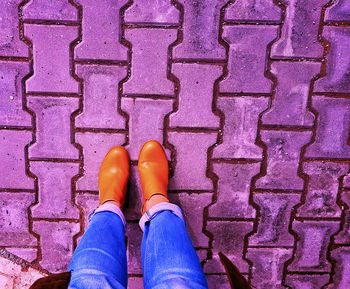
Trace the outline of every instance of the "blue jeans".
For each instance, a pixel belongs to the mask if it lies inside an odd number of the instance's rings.
[[[141,249],[143,272],[143,281],[145,289],[187,288],[200,289],[208,288],[206,279],[198,258],[187,232],[180,208],[173,204],[161,203],[152,208],[143,215],[139,223],[141,228],[144,232]],[[126,225],[124,216],[118,207],[112,204],[104,204],[92,213],[88,227],[74,253],[68,269],[71,273],[71,278],[68,288],[72,289],[127,288],[127,263],[124,233]]]

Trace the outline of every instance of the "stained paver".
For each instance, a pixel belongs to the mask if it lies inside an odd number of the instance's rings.
[[[349,132],[350,128],[350,6],[347,0],[216,1],[158,0],[115,1],[71,0],[54,1],[34,0],[8,0],[0,2],[0,202],[0,288],[23,288],[44,274],[64,271],[87,226],[87,216],[98,204],[98,170],[104,155],[114,145],[123,145],[129,150],[132,162],[126,216],[128,223],[126,239],[130,288],[143,288],[140,249],[142,234],[138,226],[142,194],[137,171],[138,152],[144,141],[154,138],[164,145],[170,164],[169,199],[182,207],[189,233],[207,277],[211,289],[230,287],[218,255],[222,251],[241,271],[254,288],[333,289],[350,289],[350,166]]]

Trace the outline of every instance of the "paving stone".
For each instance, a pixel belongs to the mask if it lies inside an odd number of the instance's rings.
[[[286,278],[286,285],[290,286],[294,289],[318,289],[325,285],[329,280],[329,274],[317,275],[304,275],[295,274],[291,275],[287,275]]]
[[[125,32],[125,36],[126,40],[130,41],[132,45],[131,75],[128,81],[123,84],[123,93],[127,94],[148,95],[146,94],[157,95],[174,95],[174,84],[171,80],[167,79],[168,56],[168,46],[177,39],[177,29],[160,29],[154,28],[152,29],[142,28],[136,29],[127,29]]]
[[[214,239],[212,244],[213,246],[213,258],[205,264],[205,273],[224,273],[225,271],[223,266],[219,258],[218,253],[221,252],[225,254],[231,261],[240,271],[242,273],[247,273],[249,267],[247,262],[242,258],[243,255],[244,239],[247,234],[252,231],[253,227],[253,222],[219,221],[208,221],[206,229],[213,235]]]
[[[120,17],[116,17],[120,14],[120,9],[129,1],[125,0],[103,0],[99,1],[91,0],[77,0],[76,2],[81,5],[83,10],[82,27],[82,42],[77,45],[75,49],[75,59],[94,59],[115,60],[120,61],[127,60],[127,55],[128,49],[120,43],[121,34],[120,23]]]
[[[334,284],[331,285],[326,288],[328,289],[345,289],[349,288],[350,284],[350,277],[348,273],[350,270],[350,248],[348,247],[340,247],[331,251],[331,257],[336,261],[333,279]]]
[[[343,184],[344,188],[350,188],[350,172],[344,177]]]
[[[272,89],[272,82],[264,76],[265,70],[266,55],[267,45],[277,37],[278,26],[271,25],[267,26],[247,25],[235,25],[233,26],[225,26],[223,30],[223,39],[229,44],[228,73],[227,77],[222,81],[220,83],[220,92],[225,93],[271,93]]]
[[[143,286],[143,281],[142,277],[129,277],[128,280],[128,287],[126,288],[131,289],[141,289],[145,288]]]
[[[350,89],[350,56],[348,52],[348,44],[350,40],[350,29],[347,27],[329,27],[325,26],[322,35],[323,38],[330,42],[331,46],[328,54],[326,58],[327,63],[326,70],[326,76],[316,81],[314,87],[314,92],[328,92],[345,93],[349,93]]]
[[[18,24],[19,20],[18,5],[24,1],[20,0],[13,0],[9,1],[1,1],[0,6],[0,28],[1,26],[0,35],[0,56],[9,56],[26,57],[29,55],[29,51],[28,47],[25,43],[20,40],[19,35],[19,26]]]
[[[324,222],[315,221],[294,221],[293,223],[292,230],[296,232],[299,238],[296,246],[295,257],[292,263],[288,267],[288,271],[309,272],[329,272],[331,268],[331,264],[327,258],[327,248],[329,244],[331,235],[335,233],[339,228],[339,222],[323,221]]]
[[[119,98],[118,93],[119,89],[118,85],[121,80],[126,77],[127,71],[126,67],[118,66],[96,65],[76,65],[76,74],[84,80],[84,87],[83,91],[84,95],[83,100],[83,112],[76,117],[75,120],[76,127],[104,128],[119,129],[125,129],[125,119],[118,111]]]
[[[311,57],[315,58],[323,56],[323,48],[320,42],[318,42],[318,33],[322,7],[330,1],[327,0],[282,0],[281,2],[286,8],[286,14],[281,31],[281,38],[271,46],[271,54],[272,58],[282,58],[305,57]]]
[[[186,224],[186,227],[193,245],[195,247],[200,247],[204,248],[209,246],[208,242],[209,240],[207,236],[202,232],[203,224],[203,212],[204,208],[210,204],[212,200],[212,194],[210,193],[191,194],[183,193],[178,193],[174,194],[169,194],[169,200],[173,203],[179,205],[183,212]]]
[[[211,65],[189,64],[174,64],[172,67],[172,72],[180,81],[180,89],[178,107],[178,111],[170,115],[169,122],[170,127],[209,127],[216,128],[220,126],[220,118],[212,113],[212,107],[214,88],[214,82],[222,73],[222,67]],[[203,115],[207,116],[204,119]]]
[[[215,147],[213,151],[213,158],[240,159],[244,158],[251,159],[262,159],[262,148],[256,145],[255,142],[257,135],[257,126],[260,113],[268,107],[268,98],[262,97],[253,97],[243,96],[245,97],[225,98],[217,98],[216,105],[224,114],[225,118],[223,130],[223,142]]]
[[[337,244],[349,244],[350,242],[350,209],[349,211],[350,205],[350,191],[346,190],[344,190],[341,194],[341,201],[347,205],[347,208],[342,207],[344,211],[343,213],[344,215],[344,222],[339,233],[338,234],[334,236],[334,243]]]
[[[324,16],[325,21],[350,21],[350,4],[348,1],[344,0],[336,0],[334,4],[325,11],[325,18]]]
[[[12,277],[8,276],[0,275],[0,286],[3,288],[8,288],[12,289],[14,285],[13,286],[14,279]]]
[[[17,289],[28,288],[38,279],[43,277],[47,275],[35,269],[31,268],[30,268],[25,272],[21,272],[21,274],[15,278],[14,283],[14,288],[12,289]]]
[[[179,16],[180,12],[172,4],[172,0],[134,0],[132,5],[125,11],[125,22],[142,23],[171,24],[179,24]]]
[[[206,176],[207,158],[207,149],[215,143],[217,137],[216,133],[186,133],[172,132],[168,134],[168,142],[174,145],[177,153],[176,164],[174,171],[174,176],[170,179],[168,189],[173,190],[213,190],[213,181]],[[182,145],[186,142],[187,146]]]
[[[210,289],[231,289],[231,288],[230,284],[226,275],[210,275],[206,276],[208,284]]]
[[[305,157],[327,159],[350,159],[350,147],[347,142],[350,128],[350,99],[334,98],[329,98],[321,96],[312,96],[312,106],[318,113],[318,124],[316,128],[316,135],[315,142],[310,145],[306,150]]]
[[[310,91],[310,82],[320,71],[320,63],[310,62],[273,62],[271,66],[271,72],[277,77],[277,84],[272,102],[272,108],[263,115],[262,120],[264,124],[295,126],[312,126],[314,122],[314,116],[307,107],[309,93]]]
[[[37,257],[37,252],[39,251],[35,248],[23,248],[10,247],[6,248],[6,250],[11,253],[29,262],[30,262],[34,261]]]
[[[55,0],[51,1],[41,0],[32,0],[23,6],[23,18],[26,19],[54,20],[59,20],[78,21],[78,16],[77,9],[67,0]]]
[[[284,267],[284,263],[291,258],[292,254],[292,249],[274,248],[248,248],[247,258],[253,262],[252,271],[252,276],[251,285],[255,288],[268,289],[272,288],[275,289],[279,289],[286,288],[282,283]]]
[[[213,163],[213,172],[218,176],[217,199],[215,203],[209,207],[208,214],[209,217],[226,218],[255,218],[255,210],[249,202],[250,188],[251,178],[259,173],[260,169],[260,163],[244,164]]]
[[[261,138],[267,147],[267,171],[265,176],[257,180],[256,184],[256,188],[269,189],[279,189],[302,190],[304,185],[304,182],[302,178],[298,176],[298,170],[300,154],[300,149],[310,141],[311,137],[311,132],[280,131],[261,131]]]
[[[66,218],[79,219],[79,211],[72,203],[72,196],[71,179],[79,173],[79,164],[77,163],[39,162],[30,162],[30,171],[38,177],[38,202],[35,206],[31,207],[32,215],[35,218]]]
[[[31,126],[31,117],[29,113],[23,110],[23,98],[22,85],[21,81],[23,77],[29,73],[29,66],[27,63],[19,62],[4,62],[0,67],[0,125],[9,126]],[[1,47],[0,51],[2,51]]]
[[[315,218],[319,217],[328,218],[326,217],[332,218],[341,217],[341,210],[337,202],[337,197],[339,189],[339,178],[347,173],[350,168],[348,164],[325,162],[312,162],[308,163],[303,163],[303,172],[309,175],[308,188],[306,196],[305,204],[298,208],[297,216]]]
[[[29,231],[28,208],[31,204],[35,202],[35,197],[33,193],[12,193],[0,192],[0,246],[4,247],[7,246],[26,246],[37,245],[37,240]]]
[[[34,73],[26,82],[26,88],[27,92],[45,92],[68,93],[79,93],[79,83],[71,76],[70,67],[70,55],[69,46],[78,36],[78,27],[73,26],[51,25],[42,25],[24,24],[24,34],[33,44],[33,65]]]
[[[126,147],[132,160],[137,160],[142,145],[148,140],[153,139],[163,143],[163,139],[164,119],[165,115],[172,111],[173,100],[158,100],[139,98],[134,99],[128,98],[122,98],[121,106],[122,110],[128,113],[129,117],[129,143]],[[170,158],[170,151],[166,150],[169,160]]]
[[[52,158],[75,159],[79,159],[79,151],[71,142],[71,121],[70,117],[73,112],[78,109],[79,101],[77,98],[49,97],[29,97],[27,100],[27,104],[30,109],[36,113],[36,142],[28,148],[29,158]]]
[[[84,163],[83,167],[84,175],[77,180],[76,186],[77,190],[82,191],[98,191],[98,174],[100,166],[105,156],[111,148],[118,145],[122,145],[125,141],[125,134],[105,133],[94,133],[86,132],[84,133],[76,133],[76,142],[80,144],[83,149],[84,159]]]
[[[231,4],[226,10],[225,16],[225,20],[233,20],[238,21],[242,20],[251,21],[280,21],[281,17],[281,9],[276,5],[275,5],[273,1],[257,0],[238,0]]]
[[[124,206],[125,212],[124,210],[124,215],[127,220],[131,220],[138,221],[141,217],[141,209],[143,201],[143,197],[138,170],[137,171],[137,166],[131,166],[130,169],[129,185],[127,195],[127,206],[128,207]]]
[[[176,1],[183,5],[184,10],[183,27],[183,41],[173,49],[173,57],[176,59],[221,59],[225,58],[226,54],[224,47],[218,42],[219,29],[220,11],[227,1],[225,0],[202,1],[198,0],[191,1],[181,0]]]
[[[0,171],[2,175],[0,179],[0,188],[32,189],[34,188],[34,180],[26,175],[24,147],[32,140],[32,133],[28,131],[22,131],[0,130]]]
[[[68,266],[73,254],[73,236],[79,232],[80,228],[79,223],[72,223],[64,221],[59,222],[39,221],[33,221],[33,231],[40,235],[40,241],[41,247],[42,259],[39,263],[42,267],[52,273],[63,272],[67,270]]]
[[[128,274],[142,274],[141,248],[142,236],[142,232],[137,223],[127,223],[127,229],[126,236],[128,237],[127,246],[127,250],[128,270]]]
[[[257,232],[249,238],[249,246],[276,246],[281,247],[294,246],[294,237],[290,234],[289,229],[292,208],[300,202],[300,195],[291,193],[254,193],[253,200],[260,208],[260,215],[258,221]]]

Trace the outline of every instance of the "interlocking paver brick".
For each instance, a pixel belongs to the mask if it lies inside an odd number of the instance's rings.
[[[333,3],[335,4],[325,10],[325,20],[328,21],[349,21],[350,19],[350,2],[346,0],[338,0]]]
[[[29,66],[27,63],[19,62],[4,62],[0,67],[0,125],[17,126],[31,126],[31,117],[27,111],[23,111],[23,98],[22,85],[21,81],[23,77],[29,73]]]
[[[311,162],[303,164],[303,171],[309,175],[308,186],[308,191],[306,197],[305,204],[298,208],[297,216],[302,217],[308,217],[312,218],[321,217],[327,218],[328,217],[341,217],[341,210],[337,202],[337,197],[339,189],[339,178],[347,173],[349,169],[349,165],[347,164],[324,162]]]
[[[230,5],[226,10],[225,16],[225,20],[230,20],[241,21],[239,20],[256,21],[260,20],[267,21],[279,21],[281,17],[281,9],[276,5],[275,5],[273,1],[251,0],[237,0]]]
[[[329,276],[328,274],[318,275],[308,275],[302,274],[304,275],[295,274],[297,275],[287,275],[286,280],[286,285],[290,286],[294,289],[318,289],[327,284],[329,280]]]
[[[34,179],[33,179],[26,175],[24,147],[32,140],[32,133],[28,131],[22,131],[0,130],[0,172],[2,172],[0,180],[0,188],[32,189],[34,188]]]
[[[211,203],[212,197],[211,193],[190,194],[184,193],[178,193],[174,194],[169,194],[170,201],[180,206],[183,212],[186,224],[187,229],[189,233],[192,243],[194,247],[208,247],[208,237],[202,233],[203,221],[203,209]]]
[[[126,234],[127,238],[127,249],[128,269],[128,273],[131,274],[142,274],[141,249],[140,251],[142,239],[142,232],[137,223],[128,223],[127,226],[127,230]]]
[[[125,141],[125,134],[107,133],[97,133],[85,132],[83,133],[76,133],[76,142],[80,144],[83,149],[84,159],[84,163],[83,167],[84,175],[77,181],[76,186],[77,190],[82,191],[98,191],[98,174],[101,163],[109,150],[113,147],[118,145],[122,145]]]
[[[28,151],[30,158],[52,158],[75,159],[79,159],[79,151],[71,142],[71,122],[70,117],[73,112],[78,109],[79,100],[76,98],[50,97],[31,97],[27,99],[27,104],[30,109],[36,113],[36,126],[37,130],[36,137],[36,142],[30,146]]]
[[[33,65],[34,73],[26,82],[26,88],[27,92],[46,92],[69,93],[79,93],[79,82],[71,76],[70,67],[70,54],[69,47],[72,42],[78,38],[78,27],[73,26],[51,25],[42,25],[24,24],[24,34],[33,44]]]
[[[39,251],[35,248],[21,248],[11,247],[7,247],[6,250],[11,253],[29,262],[31,262],[37,258],[37,251]]]
[[[9,1],[1,1],[0,6],[0,28],[1,26],[0,35],[0,56],[8,56],[27,57],[29,54],[28,46],[20,40],[19,35],[19,31],[18,18],[19,20],[18,5],[24,1],[20,0],[13,0]]]
[[[169,24],[179,24],[179,11],[172,5],[171,0],[157,0],[156,5],[154,5],[154,0],[134,0],[132,5],[125,11],[125,21],[135,23],[146,23]]]
[[[96,65],[76,65],[76,74],[84,80],[84,87],[83,91],[84,95],[83,100],[83,112],[75,118],[75,123],[77,127],[103,128],[124,129],[126,121],[124,117],[118,113],[118,104],[119,98],[118,93],[119,89],[118,84],[125,76],[126,78],[127,71],[126,67],[118,66]],[[101,116],[103,113],[103,119]]]
[[[37,245],[37,241],[35,237],[29,232],[29,225],[27,208],[35,201],[35,197],[33,193],[12,193],[0,192],[0,246],[26,246]]]
[[[340,247],[331,251],[331,256],[336,262],[333,279],[334,280],[334,284],[327,287],[327,289],[344,289],[349,288],[350,284],[350,277],[348,273],[350,270],[350,264],[348,260],[349,260],[350,256],[350,248],[348,247]]]
[[[141,187],[139,175],[137,168],[135,165],[130,167],[130,172],[128,192],[128,202],[126,210],[124,213],[126,219],[129,220],[133,220],[138,221],[141,217],[141,209],[143,201],[142,189]]]
[[[252,222],[232,221],[209,221],[206,228],[214,236],[213,247],[213,258],[206,263],[204,268],[206,273],[221,273],[225,272],[223,265],[222,265],[218,255],[218,251],[224,253],[233,263],[239,269],[241,273],[247,273],[249,267],[247,262],[242,258],[243,254],[244,240],[245,235],[252,231],[253,227]]]
[[[219,117],[213,114],[212,109],[214,82],[222,73],[222,67],[211,65],[189,64],[174,64],[172,67],[172,72],[180,81],[180,87],[178,111],[170,115],[169,124],[172,127],[213,127],[215,128],[219,126],[220,121]],[[205,114],[206,118],[203,118],[203,114]]]
[[[224,47],[218,42],[219,28],[220,9],[226,4],[226,0],[202,1],[198,0],[190,1],[182,0],[176,1],[182,4],[184,9],[183,30],[183,41],[173,49],[173,57],[176,59],[221,59],[225,58],[226,54]]]
[[[281,188],[293,190],[303,190],[304,182],[302,178],[298,176],[298,170],[300,154],[300,149],[311,140],[311,132],[280,131],[261,131],[261,138],[267,147],[267,170],[265,176],[257,180],[256,185],[257,188],[270,189],[281,189]]]
[[[71,199],[72,195],[71,182],[72,177],[78,174],[79,170],[79,163],[67,163],[45,162],[32,162],[30,164],[30,171],[38,177],[38,204],[37,204],[31,208],[32,216],[36,218],[70,218],[79,219],[79,210],[72,205]]]
[[[316,135],[315,142],[310,145],[306,150],[305,156],[313,158],[332,159],[350,159],[350,147],[347,142],[348,140],[350,125],[350,99],[334,98],[329,98],[321,96],[312,96],[312,105],[318,113],[318,124],[316,130]]]
[[[143,289],[144,289],[143,284],[143,279],[140,277],[129,277],[128,280],[128,288]]]
[[[209,275],[205,277],[207,277],[207,281],[210,289],[231,289],[231,287],[227,277],[224,275]]]
[[[300,195],[291,193],[254,193],[253,200],[260,208],[260,215],[256,233],[249,238],[249,246],[271,246],[286,247],[288,246],[293,247],[294,243],[294,237],[289,232],[289,226],[291,215],[291,209],[300,202]]]
[[[146,94],[167,95],[174,96],[174,84],[171,80],[167,79],[168,53],[168,46],[177,39],[177,29],[161,29],[155,28],[151,29],[141,28],[135,29],[127,29],[125,32],[125,36],[126,40],[130,41],[132,45],[131,75],[128,81],[123,84],[123,93],[127,94],[148,95]]]
[[[350,242],[350,209],[349,211],[350,205],[350,191],[346,190],[344,190],[341,195],[341,201],[347,205],[347,208],[343,208],[344,212],[344,223],[341,230],[338,234],[334,236],[334,243],[337,244],[349,244]]]
[[[321,36],[331,43],[331,47],[327,56],[326,76],[322,78],[315,82],[314,92],[326,92],[349,93],[350,89],[350,56],[348,52],[348,45],[347,45],[350,41],[350,31],[349,27],[337,27],[333,26],[329,27],[325,26],[323,32]]]
[[[259,173],[260,169],[260,163],[244,164],[237,164],[215,163],[213,166],[213,171],[218,177],[217,199],[215,203],[209,207],[208,214],[210,217],[235,218],[255,218],[255,209],[249,204],[250,186],[251,178]]]
[[[56,222],[44,221],[33,221],[33,231],[40,235],[40,242],[41,248],[42,258],[39,263],[41,266],[51,272],[62,272],[66,271],[69,263],[73,254],[73,236],[79,232],[79,224],[65,221]]]
[[[287,288],[282,285],[283,272],[283,268],[284,264],[292,255],[292,249],[276,248],[248,248],[247,258],[253,262],[252,271],[253,278],[250,283],[256,288],[269,289],[267,288],[281,289]]]
[[[120,10],[127,2],[127,0],[115,1],[117,0],[102,0],[98,1],[92,0],[76,0],[77,3],[80,4],[83,9],[82,30],[82,42],[77,45],[75,49],[75,59],[94,59],[115,60],[120,61],[127,60],[127,53],[128,49],[120,43],[121,34],[120,25],[120,18],[118,17]]]
[[[262,116],[262,120],[264,124],[295,126],[312,126],[314,121],[314,116],[307,107],[308,98],[310,90],[310,82],[320,71],[320,63],[310,62],[295,62],[291,63],[283,62],[274,62],[271,66],[271,72],[277,77],[277,84],[272,102],[272,108]]]
[[[277,42],[272,45],[271,52],[271,56],[275,58],[312,57],[315,58],[323,56],[323,48],[320,42],[318,42],[318,33],[322,7],[330,1],[326,0],[282,0],[281,2],[286,8],[286,13],[283,25],[281,31],[281,37]]]
[[[252,97],[244,96],[246,97],[224,98],[218,98],[216,105],[225,114],[225,119],[223,129],[223,142],[215,147],[213,151],[213,158],[242,159],[240,158],[255,159],[262,159],[262,148],[256,145],[255,142],[257,135],[257,124],[260,113],[268,108],[268,98],[262,97]]]
[[[329,272],[331,268],[331,265],[327,258],[326,250],[324,248],[328,247],[330,240],[330,236],[336,232],[339,228],[339,222],[325,221],[321,222],[317,221],[294,221],[292,228],[298,235],[299,238],[296,247],[295,258],[292,263],[288,267],[288,271],[309,272]]]
[[[206,176],[207,158],[207,149],[216,142],[217,133],[188,133],[172,132],[168,134],[168,142],[174,145],[177,153],[176,164],[174,171],[174,175],[169,182],[169,190],[213,190],[213,182]],[[189,149],[183,145],[184,142],[188,144],[191,149]]]
[[[31,0],[23,6],[23,18],[26,19],[54,20],[59,20],[78,21],[78,12],[76,8],[67,0],[60,1],[58,0],[51,1],[41,0]]]
[[[278,26],[271,25],[267,26],[253,25],[235,25],[233,26],[225,26],[223,32],[223,39],[230,45],[228,63],[228,74],[226,78],[220,82],[220,92],[227,93],[270,93],[272,90],[272,81],[264,76],[265,70],[265,64],[267,45],[277,37]]]
[[[129,114],[129,143],[126,147],[132,160],[137,160],[141,148],[145,141],[152,139],[159,141],[161,144],[163,141],[163,135],[164,119],[165,115],[172,111],[173,101],[171,100],[157,100],[141,98],[132,99],[130,98],[123,98],[121,102],[121,109]],[[166,152],[170,157],[170,151]]]

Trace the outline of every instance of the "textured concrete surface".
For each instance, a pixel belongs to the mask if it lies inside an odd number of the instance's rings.
[[[127,247],[130,288],[142,288],[142,273],[140,253],[141,232],[136,223],[140,216],[141,192],[136,168],[138,152],[145,139],[156,139],[164,145],[171,164],[169,198],[183,208],[189,232],[212,288],[230,288],[217,253],[221,251],[232,260],[255,288],[350,289],[350,148],[349,144],[350,108],[350,0],[213,0],[209,1],[189,0],[5,0],[0,4],[0,248],[13,257],[0,259],[0,288],[19,288],[20,275],[30,281],[46,273],[64,271],[87,225],[87,215],[98,203],[97,175],[101,160],[112,146],[125,145],[130,153],[132,164],[128,207],[125,213],[128,221]],[[22,271],[13,264],[13,258],[28,263]]]

